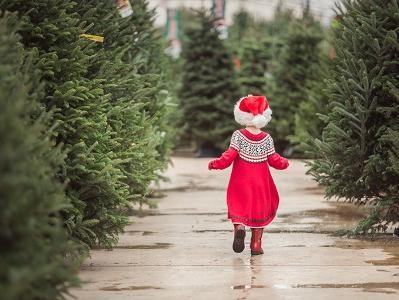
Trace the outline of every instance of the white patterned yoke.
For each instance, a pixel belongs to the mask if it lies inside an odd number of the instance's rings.
[[[233,134],[231,139],[230,146],[231,147],[238,151],[240,158],[246,161],[255,163],[260,162],[266,161],[269,156],[275,153],[274,145],[272,137],[268,134],[262,139],[258,141],[251,140],[244,135],[240,130],[236,130]]]

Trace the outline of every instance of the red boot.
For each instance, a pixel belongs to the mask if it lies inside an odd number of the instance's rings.
[[[234,235],[233,248],[234,252],[239,253],[240,253],[244,250],[245,246],[245,242],[244,244],[245,239],[245,235],[246,235],[244,226],[240,224],[233,224],[234,226]]]
[[[251,240],[251,245],[250,243],[251,250],[251,254],[254,255],[259,255],[264,253],[262,247],[262,242],[263,228],[251,228],[252,233]]]

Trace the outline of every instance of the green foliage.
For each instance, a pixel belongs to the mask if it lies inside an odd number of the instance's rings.
[[[290,154],[290,145],[289,136],[293,134],[295,130],[295,115],[301,103],[308,98],[307,91],[312,81],[321,79],[317,77],[317,68],[320,62],[319,44],[322,39],[322,32],[319,24],[315,22],[309,17],[291,22],[286,37],[283,37],[283,45],[277,57],[270,86],[270,101],[274,120],[271,124],[271,130],[274,134],[274,139],[277,149],[286,150],[286,155]]]
[[[271,42],[267,38],[262,41],[247,41],[243,43],[242,48],[241,65],[238,74],[238,81],[241,92],[240,94],[244,96],[249,94],[258,95],[263,95],[267,89],[267,76],[271,59],[270,48],[271,50]]]
[[[134,12],[130,17],[121,18],[113,2],[81,1],[78,7],[79,13],[87,25],[89,34],[104,36],[104,44],[97,44],[93,50],[91,56],[96,58],[89,70],[88,77],[102,80],[105,94],[109,95],[107,119],[117,142],[112,149],[122,161],[121,169],[126,179],[123,181],[129,185],[130,198],[136,201],[144,202],[148,186],[151,181],[158,179],[157,171],[165,168],[168,161],[174,138],[174,132],[173,125],[176,120],[174,96],[168,85],[169,79],[165,66],[168,62],[166,57],[163,53],[163,46],[160,38],[152,27],[154,13],[148,10],[146,1],[133,1],[132,6]]]
[[[22,1],[2,2],[2,9],[18,12],[24,23],[20,31],[25,48],[34,51],[38,57],[36,67],[41,73],[46,94],[41,101],[47,110],[54,110],[54,122],[58,124],[53,133],[54,139],[67,150],[66,164],[59,174],[60,180],[66,183],[66,192],[74,207],[64,211],[65,224],[72,238],[89,246],[98,245],[109,246],[116,241],[118,234],[126,223],[126,219],[123,215],[123,208],[127,203],[128,188],[123,181],[125,177],[118,166],[121,162],[112,149],[117,142],[107,122],[107,96],[99,81],[85,78],[93,59],[88,53],[90,43],[78,37],[83,32],[79,26],[79,16],[74,12],[75,3],[71,1],[51,0],[39,0],[35,1]]]
[[[321,158],[311,163],[309,171],[321,185],[326,186],[327,197],[342,197],[348,201],[372,205],[372,211],[369,217],[358,225],[356,233],[374,232],[387,229],[389,225],[399,221],[399,177],[398,166],[399,94],[398,51],[399,9],[397,1],[385,1],[357,0],[359,1],[344,1],[343,17],[340,25],[336,26],[335,35],[335,46],[337,53],[328,88],[328,94],[332,109],[325,117],[327,124],[323,131],[321,139],[313,139],[314,152]]]
[[[235,74],[231,57],[224,44],[218,37],[218,33],[214,28],[211,18],[202,12],[197,15],[199,20],[196,27],[188,28],[186,33],[187,39],[183,45],[183,57],[184,61],[182,86],[180,94],[180,99],[183,110],[183,116],[184,120],[187,125],[186,135],[191,138],[197,147],[213,147],[223,150],[228,144],[228,140],[235,127],[233,112],[233,106],[239,97],[238,92],[238,88],[235,82]]]
[[[36,90],[35,96],[39,94],[39,87],[32,87],[30,83],[31,79],[20,71],[31,68],[19,42],[19,37],[13,29],[11,18],[3,16],[0,20],[0,101],[1,105],[0,116],[0,200],[0,282],[1,298],[9,300],[29,300],[33,299],[48,300],[61,299],[69,286],[76,286],[78,281],[74,274],[78,271],[79,261],[72,256],[77,250],[76,244],[68,240],[59,215],[61,210],[68,210],[71,206],[64,194],[63,187],[54,176],[64,162],[64,155],[59,148],[54,146],[46,129],[49,125],[49,114],[43,113],[33,122],[31,116],[38,113],[38,107],[31,90]]]
[[[254,39],[256,32],[254,31],[256,22],[254,20],[251,14],[245,10],[241,10],[236,14],[234,15],[232,25],[228,29],[228,35],[227,46],[232,50],[232,54],[236,57],[240,57],[242,54],[242,47],[247,39]]]
[[[66,227],[72,239],[88,246],[112,246],[126,223],[126,208],[130,200],[144,201],[149,183],[159,178],[157,171],[166,167],[173,142],[174,105],[163,68],[165,60],[162,44],[153,27],[153,13],[148,10],[146,1],[133,1],[134,14],[124,19],[119,16],[114,1],[81,1],[41,0],[25,2],[26,1],[1,2],[0,9],[17,12],[23,22],[20,31],[25,49],[35,54],[38,77],[43,79],[44,92],[40,101],[45,111],[54,110],[53,122],[57,124],[52,133],[57,145],[66,150],[67,156],[61,171],[57,174],[60,181],[66,183],[66,193],[73,205],[62,211]],[[96,44],[79,36],[84,32],[105,36],[105,44]]]
[[[295,116],[295,121],[294,134],[289,137],[291,143],[297,147],[299,151],[306,153],[306,157],[317,157],[315,153],[313,153],[313,148],[311,140],[316,138],[320,138],[322,131],[326,124],[324,115],[328,113],[328,95],[326,90],[327,86],[326,79],[328,78],[330,62],[326,56],[322,56],[320,59],[320,65],[315,70],[317,79],[310,81],[306,90],[305,90],[307,97],[300,103]]]

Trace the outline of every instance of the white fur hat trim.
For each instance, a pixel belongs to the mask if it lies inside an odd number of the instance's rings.
[[[252,113],[246,112],[245,112],[239,109],[240,102],[247,97],[243,97],[238,100],[238,101],[234,107],[234,116],[237,123],[244,126],[254,126],[258,128],[260,128],[264,127],[270,122],[272,114],[272,111],[269,106],[263,113],[264,114],[259,114],[255,117]],[[247,95],[250,96],[252,95]]]

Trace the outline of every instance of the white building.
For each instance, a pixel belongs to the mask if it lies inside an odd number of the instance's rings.
[[[274,12],[279,0],[226,0],[226,7],[225,12],[227,25],[231,24],[234,14],[243,9],[243,8],[253,15],[256,19],[272,19]],[[188,8],[210,8],[212,5],[212,0],[149,0],[149,4],[151,8],[155,8],[157,13],[155,24],[158,28],[164,26],[166,21],[166,9],[183,7]],[[308,0],[310,4],[311,10],[316,17],[324,24],[328,24],[335,14],[333,9],[334,7],[335,0]],[[295,14],[299,15],[307,0],[282,0],[284,7],[286,7],[293,10]]]

